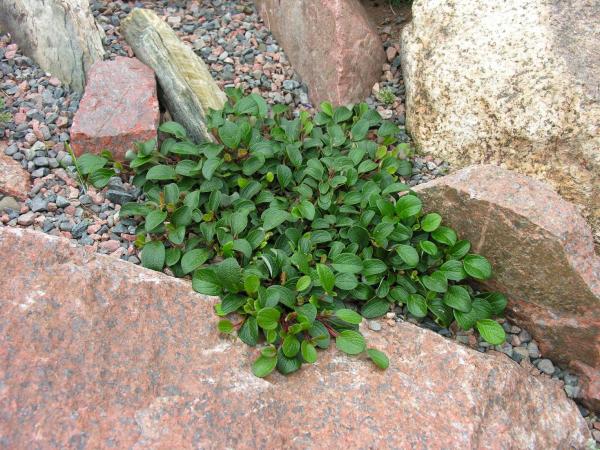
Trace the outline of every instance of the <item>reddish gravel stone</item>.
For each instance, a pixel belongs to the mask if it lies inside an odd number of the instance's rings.
[[[579,360],[596,371],[600,371],[600,259],[595,253],[590,227],[578,213],[574,205],[564,200],[544,183],[495,166],[484,165],[468,167],[448,176],[417,186],[414,190],[420,194],[427,209],[440,212],[448,224],[457,230],[460,236],[473,242],[473,251],[483,254],[490,260],[494,268],[494,278],[484,283],[488,288],[506,293],[511,299],[506,313],[512,321],[530,332],[538,343],[543,355],[565,365]]]
[[[31,185],[29,173],[23,169],[19,163],[3,153],[7,146],[6,142],[0,141],[0,193],[14,197],[22,200],[26,200]]]
[[[72,146],[76,154],[80,155],[85,152],[98,153],[106,149],[111,150],[117,159],[123,160],[126,152],[132,148],[135,142],[156,138],[159,119],[159,109],[154,72],[135,58],[118,57],[113,61],[103,61],[95,63],[89,72],[86,90],[72,124],[71,131]]]
[[[583,448],[591,434],[573,402],[567,399],[558,382],[533,376],[502,354],[477,352],[406,322],[377,333],[364,330],[370,344],[389,353],[391,364],[387,371],[380,371],[364,358],[350,358],[333,349],[321,353],[318,362],[287,378],[276,373],[263,380],[251,375],[251,360],[259,351],[217,333],[212,299],[194,293],[187,282],[76,247],[66,241],[39,232],[0,227],[0,254],[11,254],[11,264],[0,264],[0,386],[0,435],[6,448],[69,448],[82,441],[89,448],[250,449],[349,448]]]
[[[327,99],[338,106],[363,101],[370,93],[373,85],[379,81],[386,57],[381,40],[359,0],[257,0],[256,4],[259,13],[285,52],[295,70],[307,85],[309,97],[316,106]]]

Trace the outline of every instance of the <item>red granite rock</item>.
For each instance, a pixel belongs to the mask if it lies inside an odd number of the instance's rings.
[[[495,166],[484,165],[468,167],[448,176],[417,186],[415,190],[420,194],[427,209],[440,212],[448,224],[456,229],[460,236],[473,242],[473,251],[483,254],[491,261],[494,268],[494,278],[484,283],[488,288],[504,292],[510,297],[507,313],[512,320],[529,331],[539,344],[542,354],[565,365],[580,361],[596,371],[600,371],[600,259],[595,253],[590,227],[578,213],[574,205],[564,200],[544,183]],[[588,397],[587,402],[600,401],[600,397],[594,399]]]
[[[31,185],[29,173],[22,168],[20,164],[9,156],[8,156],[3,153],[7,146],[6,142],[0,141],[0,193],[23,200],[26,199]]]
[[[573,402],[568,400],[558,384],[547,378],[535,377],[501,353],[482,354],[406,322],[380,333],[365,331],[370,344],[388,352],[392,365],[383,372],[364,359],[347,357],[334,349],[321,353],[318,362],[288,377],[274,374],[263,380],[252,376],[250,365],[258,350],[217,334],[212,299],[194,293],[186,282],[109,257],[88,252],[65,241],[36,231],[0,227],[0,254],[11,254],[10,264],[0,264],[0,441],[8,448],[121,448],[202,449],[391,448],[582,448],[591,435]]]
[[[374,84],[379,81],[386,55],[376,29],[372,24],[359,0],[256,0],[256,5],[261,16],[284,50],[294,69],[308,86],[308,93],[313,104],[317,105],[326,100],[339,106],[362,101],[369,95]]]
[[[101,61],[94,64],[88,74],[87,86],[71,128],[71,144],[77,156],[83,153],[98,153],[106,149],[111,150],[117,159],[123,160],[126,152],[132,148],[135,142],[148,140],[157,137],[157,129],[159,121],[159,108],[155,76],[151,69],[135,58],[118,57],[113,61]]]

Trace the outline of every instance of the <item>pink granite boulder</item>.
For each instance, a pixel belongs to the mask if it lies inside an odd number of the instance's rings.
[[[157,137],[157,129],[159,121],[159,106],[154,71],[135,58],[118,57],[113,61],[101,61],[94,64],[88,74],[87,86],[71,128],[71,144],[77,156],[83,153],[99,153],[103,150],[110,150],[117,160],[123,160],[126,152],[134,147],[134,142],[145,141]]]
[[[29,173],[22,168],[20,164],[9,156],[5,155],[4,151],[7,146],[6,142],[0,141],[0,193],[23,200],[26,199],[31,185]]]
[[[252,376],[251,363],[260,351],[216,332],[215,299],[195,294],[187,282],[110,257],[91,253],[64,240],[36,231],[0,227],[0,254],[11,254],[9,263],[0,265],[0,442],[7,448],[295,449],[412,448],[419,449],[466,448],[583,448],[591,435],[575,404],[567,399],[559,384],[547,378],[535,377],[501,353],[483,354],[405,322],[378,332],[364,331],[370,345],[388,352],[391,367],[382,372],[365,358],[351,358],[332,348],[321,353],[317,362],[288,377],[273,373],[265,380]]]
[[[256,0],[257,8],[266,25],[272,32],[285,52],[294,69],[308,86],[308,95],[315,106],[326,100],[336,105],[343,105],[363,101],[369,95],[374,84],[379,81],[386,58],[382,43],[376,29],[372,24],[359,0]]]
[[[515,322],[529,331],[539,343],[542,354],[564,365],[571,365],[586,379],[590,373],[600,371],[600,259],[595,253],[591,230],[574,205],[564,200],[547,185],[531,178],[492,165],[472,166],[416,187],[427,210],[440,212],[446,223],[455,228],[460,236],[471,241],[473,251],[487,256],[494,268],[494,278],[484,283],[488,288],[504,292],[510,299],[507,314]],[[600,392],[597,388],[583,389],[589,406],[600,404]],[[594,386],[593,380],[586,380],[586,386]],[[581,370],[585,365],[590,370]]]

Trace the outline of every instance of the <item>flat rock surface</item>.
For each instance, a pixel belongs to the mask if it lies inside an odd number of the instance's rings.
[[[97,154],[106,149],[110,150],[117,159],[123,160],[127,151],[133,149],[135,142],[141,142],[156,138],[160,115],[155,76],[153,70],[135,58],[118,57],[114,60],[101,61],[94,64],[88,74],[88,82],[70,131],[73,150],[78,155],[87,152]]]
[[[581,361],[598,371],[600,367],[600,258],[595,254],[590,228],[571,203],[564,200],[547,185],[531,178],[491,165],[467,167],[453,174],[415,187],[428,211],[438,211],[462,238],[472,241],[472,251],[483,254],[490,260],[494,269],[494,277],[484,283],[488,288],[505,293],[511,300],[508,310],[509,317],[529,331],[539,343],[543,354],[565,364]]]
[[[188,283],[116,259],[86,252],[64,240],[33,231],[0,227],[0,254],[12,254],[11,263],[1,265],[0,318],[0,441],[8,448],[47,446],[90,448],[381,448],[582,448],[591,436],[576,407],[553,381],[534,377],[502,354],[485,355],[406,323],[378,333],[366,331],[368,343],[389,353],[391,366],[383,372],[364,359],[347,357],[334,349],[321,353],[318,363],[286,378],[276,373],[263,380],[252,376],[249,364],[258,351],[218,335],[212,310],[215,300],[192,292]]]
[[[221,109],[227,98],[215,82],[205,64],[190,48],[181,42],[173,30],[152,10],[136,8],[121,22],[121,31],[138,58],[153,69],[162,88],[162,98],[173,119],[183,125],[194,140],[199,141],[212,140],[211,134],[206,128],[204,121],[209,109]]]
[[[259,13],[286,53],[294,69],[308,86],[308,94],[314,105],[318,105],[323,101],[329,101],[337,105],[345,105],[362,101],[368,96],[374,84],[378,82],[386,59],[382,44],[376,29],[371,22],[359,0],[308,0],[300,2],[296,0],[256,0]]]
[[[600,88],[600,25],[600,2],[593,0],[515,0],[493,1],[451,0],[424,0],[413,3],[411,23],[402,30],[401,56],[406,92],[407,126],[417,146],[429,153],[446,160],[457,168],[471,164],[492,163],[550,182],[564,198],[582,206],[582,212],[591,225],[600,252]]]
[[[0,193],[20,199],[26,199],[30,188],[30,177],[27,171],[24,170],[19,163],[12,158],[4,154],[6,146],[5,142],[0,141]]]

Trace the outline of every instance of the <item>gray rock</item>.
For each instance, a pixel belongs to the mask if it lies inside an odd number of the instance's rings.
[[[30,207],[33,212],[47,211],[48,200],[40,196],[37,196],[32,199],[31,203],[31,207]]]
[[[552,362],[548,359],[542,359],[538,361],[537,365],[538,369],[545,373],[549,375],[553,375],[555,368]]]
[[[71,230],[72,237],[76,239],[80,239],[83,235],[90,223],[87,219],[85,219],[78,223],[73,226]]]
[[[62,208],[64,208],[70,205],[70,201],[64,197],[59,195],[56,198],[56,203],[57,207]]]
[[[20,0],[18,1],[0,2],[0,24],[3,30],[10,32],[13,39],[25,53],[33,58],[44,70],[53,74],[75,90],[83,91],[86,79],[85,74],[94,62],[102,59],[104,54],[102,40],[104,33],[96,24],[90,11],[89,0],[56,0],[41,2],[37,0]]]
[[[369,320],[368,323],[368,328],[373,331],[380,331],[382,327],[381,328],[381,324],[377,321],[373,320]]]
[[[0,212],[10,209],[15,211],[19,211],[20,207],[18,201],[13,198],[9,196],[7,196],[1,199],[0,200]]]
[[[106,193],[106,199],[113,203],[118,204],[126,204],[124,203],[135,201],[136,197],[132,194],[124,190],[116,189],[109,189]]]
[[[18,217],[17,222],[20,225],[25,226],[29,226],[33,224],[34,220],[34,213],[30,211]]]
[[[532,341],[528,343],[527,348],[529,354],[532,359],[536,359],[540,357],[541,356],[537,344]]]

